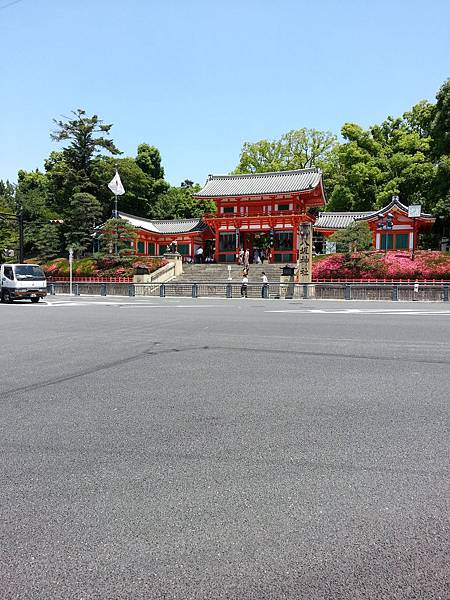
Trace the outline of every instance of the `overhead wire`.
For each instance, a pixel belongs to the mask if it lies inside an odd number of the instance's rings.
[[[22,0],[13,0],[3,5],[0,5],[0,10],[2,10],[12,6],[19,3],[20,2],[24,1]]]

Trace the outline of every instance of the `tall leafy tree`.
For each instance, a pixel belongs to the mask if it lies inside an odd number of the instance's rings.
[[[72,247],[78,256],[91,249],[96,225],[98,225],[101,218],[102,211],[100,203],[93,195],[86,193],[75,193],[71,199],[67,213],[66,222],[66,243],[67,247]]]
[[[245,142],[242,149],[239,162],[233,173],[254,173],[298,169],[316,166],[320,167],[326,159],[328,154],[338,142],[334,134],[313,129],[301,128],[303,129],[292,130],[282,135],[279,139],[271,140],[264,139],[253,143]]]
[[[51,139],[58,142],[70,142],[64,147],[63,154],[66,163],[75,176],[80,190],[89,188],[92,160],[104,150],[113,155],[117,155],[121,153],[109,136],[113,124],[107,124],[96,115],[87,116],[85,110],[79,109],[72,112],[72,116],[63,120],[54,120],[57,128],[51,135]]]
[[[212,213],[216,211],[216,206],[214,201],[206,199],[197,199],[192,194],[201,189],[198,184],[194,184],[189,180],[185,180],[180,187],[172,187],[164,194],[159,199],[153,208],[151,216],[158,219],[195,218],[199,218],[206,213]]]
[[[136,163],[143,172],[155,180],[160,180],[164,179],[164,170],[162,166],[162,161],[160,153],[156,147],[143,143],[138,146],[137,150]]]
[[[433,140],[433,150],[435,158],[439,158],[444,155],[450,155],[450,78],[444,82],[436,96],[437,101],[435,106],[434,115],[431,127],[431,132]]]
[[[126,193],[119,197],[118,209],[138,216],[147,217],[151,215],[154,207],[160,197],[167,192],[170,186],[163,178],[156,179],[152,177],[151,172],[155,174],[155,170],[151,169],[149,173],[143,170],[136,159],[131,157],[116,159],[101,156],[93,161],[92,176],[95,191],[95,195],[101,203],[103,212],[103,218],[109,218],[113,207],[114,199],[106,184],[111,180],[117,167]]]
[[[38,170],[30,172],[20,170],[18,174],[18,182],[16,192],[16,200],[17,210],[21,210],[25,223],[24,230],[25,252],[26,256],[38,256],[42,258],[50,258],[60,255],[64,248],[64,242],[60,226],[48,223],[50,220],[61,219],[64,211],[56,210],[49,197],[49,180],[47,174]]]
[[[440,234],[450,238],[450,78],[444,82],[436,96],[437,101],[435,107],[434,116],[431,127],[433,157],[436,164],[436,172],[432,194],[434,205],[433,209],[436,215],[440,216],[441,220],[439,224]]]
[[[435,170],[431,157],[430,145],[431,139],[428,133],[430,125],[430,111],[427,105],[420,103],[401,118],[388,117],[382,124],[373,126],[366,130],[356,124],[348,123],[342,127],[342,135],[345,141],[333,150],[333,159],[327,165],[330,172],[328,210],[369,210],[386,205],[394,194],[399,194],[402,202],[406,204],[417,203],[423,204],[425,209],[430,209],[430,197]]]
[[[0,179],[0,262],[11,260],[13,261],[14,257],[8,258],[5,253],[5,250],[13,250],[15,251],[18,245],[18,231],[16,221],[7,215],[15,215],[15,187],[8,181],[5,182]],[[3,217],[1,213],[4,213]]]
[[[32,240],[34,252],[32,252],[38,256],[43,260],[49,260],[60,256],[64,251],[64,239],[61,226],[56,224],[43,224],[33,224],[26,229],[27,235],[30,242]]]

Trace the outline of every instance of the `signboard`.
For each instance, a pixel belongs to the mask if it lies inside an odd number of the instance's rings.
[[[336,242],[333,242],[326,240],[325,247],[325,253],[327,254],[331,254],[336,253]]]
[[[412,218],[416,218],[421,216],[421,205],[410,205],[408,208],[408,217]]]
[[[299,283],[310,283],[312,275],[312,227],[310,223],[305,222],[301,224],[299,231],[299,254],[297,263],[298,267],[297,273],[299,281]]]

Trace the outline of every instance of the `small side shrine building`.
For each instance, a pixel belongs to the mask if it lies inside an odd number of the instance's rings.
[[[315,240],[317,245],[319,235],[327,238],[337,231],[345,228],[354,223],[363,221],[367,222],[372,234],[374,248],[378,250],[415,250],[417,246],[418,234],[430,230],[436,219],[431,214],[423,213],[416,217],[408,216],[408,208],[399,201],[398,197],[394,196],[390,204],[377,211],[353,212],[321,212],[314,224]],[[379,229],[379,223],[390,214],[392,215],[393,228],[385,229]]]

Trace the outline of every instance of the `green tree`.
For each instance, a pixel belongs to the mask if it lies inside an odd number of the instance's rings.
[[[372,248],[372,234],[368,225],[364,220],[359,222],[355,222],[344,229],[337,231],[329,237],[330,241],[336,242],[338,252],[347,252],[368,250]]]
[[[16,250],[18,246],[18,231],[16,219],[9,218],[9,215],[15,215],[15,187],[8,181],[5,182],[0,179],[0,262],[4,262],[17,260],[17,256],[13,257],[6,257],[5,250]]]
[[[112,254],[116,251],[121,255],[126,254],[135,253],[137,240],[138,237],[136,228],[131,224],[123,219],[117,218],[111,218],[103,224],[99,238],[100,238],[100,247],[102,251],[107,253]]]
[[[164,179],[164,170],[162,166],[162,161],[160,153],[156,147],[143,143],[138,146],[137,150],[136,163],[140,169],[154,180],[160,180]]]
[[[53,151],[44,162],[45,172],[45,177],[47,184],[47,205],[53,209],[60,212],[65,210],[69,203],[71,197],[75,191],[79,191],[80,180],[77,172],[71,168],[67,162],[63,151]]]
[[[47,175],[38,170],[30,172],[20,170],[18,174],[18,181],[16,193],[16,201],[17,209],[22,211],[25,224],[24,229],[24,247],[26,256],[38,256],[42,258],[50,258],[60,255],[64,248],[64,242],[60,227],[56,225],[49,225],[50,219],[62,219],[62,211],[57,211],[49,200],[49,183]]]
[[[440,221],[436,224],[435,229],[442,236],[450,236],[450,77],[444,83],[438,92],[436,98],[437,100],[431,130],[433,158],[436,164],[436,171],[431,195],[432,197],[430,208],[438,217],[441,217]]]
[[[437,94],[436,98],[437,100],[434,113],[434,118],[431,127],[431,133],[433,141],[432,145],[434,157],[438,159],[444,155],[450,155],[450,77],[443,84]]]
[[[341,184],[337,184],[334,188],[326,207],[326,211],[345,212],[350,210],[354,203],[354,198],[352,193],[349,188]]]
[[[121,153],[112,140],[107,137],[112,127],[112,124],[106,124],[96,115],[89,117],[83,109],[78,109],[72,112],[73,118],[66,118],[62,120],[53,119],[58,129],[51,134],[51,139],[55,141],[68,141],[69,145],[64,148],[63,153],[65,160],[67,164],[77,176],[81,186],[85,186],[89,185],[89,177],[91,169],[92,161],[98,154],[105,150],[113,155],[117,155]]]
[[[331,172],[331,193],[328,187],[330,202],[329,209],[350,210],[370,210],[384,206],[389,202],[393,194],[397,194],[406,205],[420,201],[428,209],[435,172],[435,168],[431,159],[430,140],[428,133],[431,112],[427,104],[421,103],[401,118],[388,117],[384,122],[365,130],[356,124],[348,123],[342,127],[342,135],[345,141],[333,150],[333,160],[327,165]]]
[[[152,218],[161,219],[199,218],[206,213],[213,213],[217,210],[214,201],[206,199],[197,199],[192,195],[202,188],[197,184],[192,184],[190,180],[185,180],[180,187],[172,187],[164,194],[160,198],[154,207],[151,214]],[[186,184],[189,181],[190,185]]]
[[[313,129],[302,128],[297,130],[292,130],[282,135],[278,140],[261,140],[254,143],[245,142],[242,149],[239,163],[234,171],[235,174],[244,173],[253,173],[299,169],[316,166],[321,167],[326,160],[329,153],[337,143],[337,139],[334,134]]]
[[[42,224],[38,226],[35,225],[29,228],[32,230],[27,234],[32,236],[34,249],[38,256],[43,260],[50,260],[59,256],[63,253],[64,241],[61,226],[56,224]]]
[[[102,213],[100,202],[93,196],[87,193],[75,193],[72,197],[69,205],[65,222],[66,224],[66,247],[72,247],[77,256],[83,255],[86,251],[92,247],[95,228],[98,223]]]
[[[126,193],[118,198],[118,203],[119,210],[138,216],[147,217],[151,215],[154,207],[158,200],[171,186],[163,179],[155,179],[148,173],[142,170],[136,159],[129,157],[118,159],[102,156],[93,161],[91,177],[96,195],[102,206],[104,220],[110,217],[115,199],[106,185],[112,178],[117,167]]]

